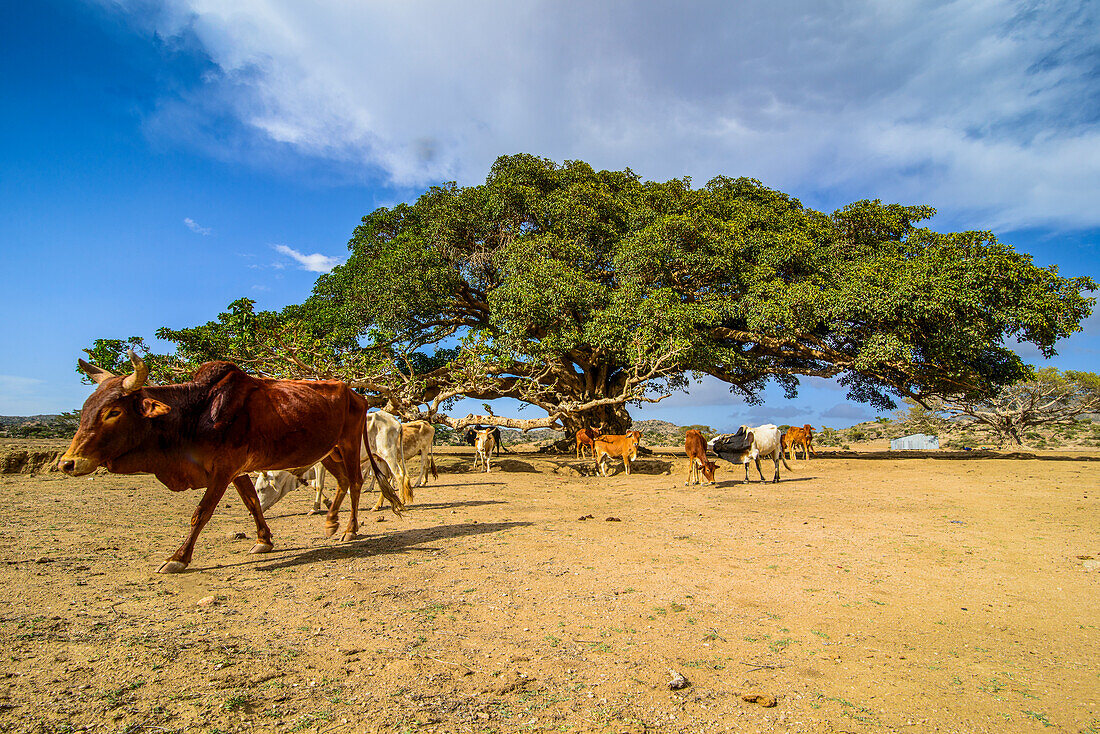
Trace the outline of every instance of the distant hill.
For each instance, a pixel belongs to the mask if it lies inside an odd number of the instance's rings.
[[[75,434],[79,419],[79,411],[63,414],[49,414],[30,416],[0,416],[0,438],[70,438]]]

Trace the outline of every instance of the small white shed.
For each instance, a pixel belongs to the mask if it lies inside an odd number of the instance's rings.
[[[890,450],[936,450],[940,449],[938,437],[925,434],[915,434],[891,440]]]

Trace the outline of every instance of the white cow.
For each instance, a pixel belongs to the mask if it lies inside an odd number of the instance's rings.
[[[418,454],[420,455],[421,467],[420,476],[413,487],[423,486],[427,480],[427,475],[430,470],[434,478],[438,478],[438,472],[434,463],[433,451],[435,430],[434,426],[426,420],[416,420],[402,425],[402,447],[406,460]]]
[[[495,428],[491,427],[476,431],[475,448],[475,458],[473,469],[475,470],[483,463],[487,474],[490,470],[490,461],[491,455],[496,445],[496,441],[494,435]]]
[[[322,464],[319,463],[304,470],[284,471],[262,471],[254,480],[254,485],[261,504],[261,509],[265,512],[292,490],[303,485],[308,485],[316,490],[313,509],[310,514],[321,514],[325,511],[321,507],[322,501],[326,508],[331,506],[331,501],[324,497],[323,490],[327,472]]]
[[[708,442],[708,449],[715,453],[720,457],[732,463],[743,463],[745,467],[745,482],[749,483],[749,463],[754,461],[762,482],[766,482],[760,466],[760,458],[771,458],[775,464],[774,482],[779,483],[779,466],[780,460],[789,472],[791,468],[786,461],[782,446],[782,434],[778,426],[770,423],[756,427],[741,426],[735,434],[723,434],[715,437]]]
[[[409,480],[405,466],[401,423],[395,416],[382,411],[367,414],[364,435],[364,442],[369,440],[375,456],[383,462],[378,468],[387,474],[400,489],[402,501],[408,505],[413,499],[413,490]],[[371,485],[362,491],[369,494],[374,488],[375,477],[368,458],[365,446],[361,446],[361,461],[364,479],[369,477]],[[384,499],[380,491],[379,497],[372,510],[382,510]]]

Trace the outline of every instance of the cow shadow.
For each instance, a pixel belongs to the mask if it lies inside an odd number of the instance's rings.
[[[414,511],[418,509],[432,510],[461,508],[482,506],[486,505],[509,504],[503,500],[468,500],[466,501],[426,503],[413,502],[413,504],[406,507],[406,511]]]
[[[260,571],[275,571],[313,563],[339,561],[372,556],[415,551],[425,552],[439,549],[424,545],[436,541],[500,532],[535,524],[524,520],[492,523],[465,523],[404,530],[377,536],[365,537],[320,548],[289,548],[280,550],[284,554],[298,553],[292,556],[253,566]],[[234,565],[250,565],[248,561],[237,564],[222,564],[222,568]]]
[[[732,487],[758,486],[764,484],[775,486],[770,479],[763,483],[757,478],[751,480],[747,483],[742,479],[731,480],[729,479],[716,481],[712,486],[717,488]],[[780,482],[782,484],[794,482],[804,482],[819,479],[815,476],[809,477],[781,477]]]

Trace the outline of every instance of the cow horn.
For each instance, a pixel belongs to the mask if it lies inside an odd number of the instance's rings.
[[[129,394],[135,392],[144,385],[148,375],[148,368],[132,349],[127,351],[134,368],[134,372],[123,379],[122,388],[123,394]]]
[[[113,373],[89,363],[82,359],[78,358],[78,362],[81,369],[97,384],[101,383],[111,377],[115,376]]]

